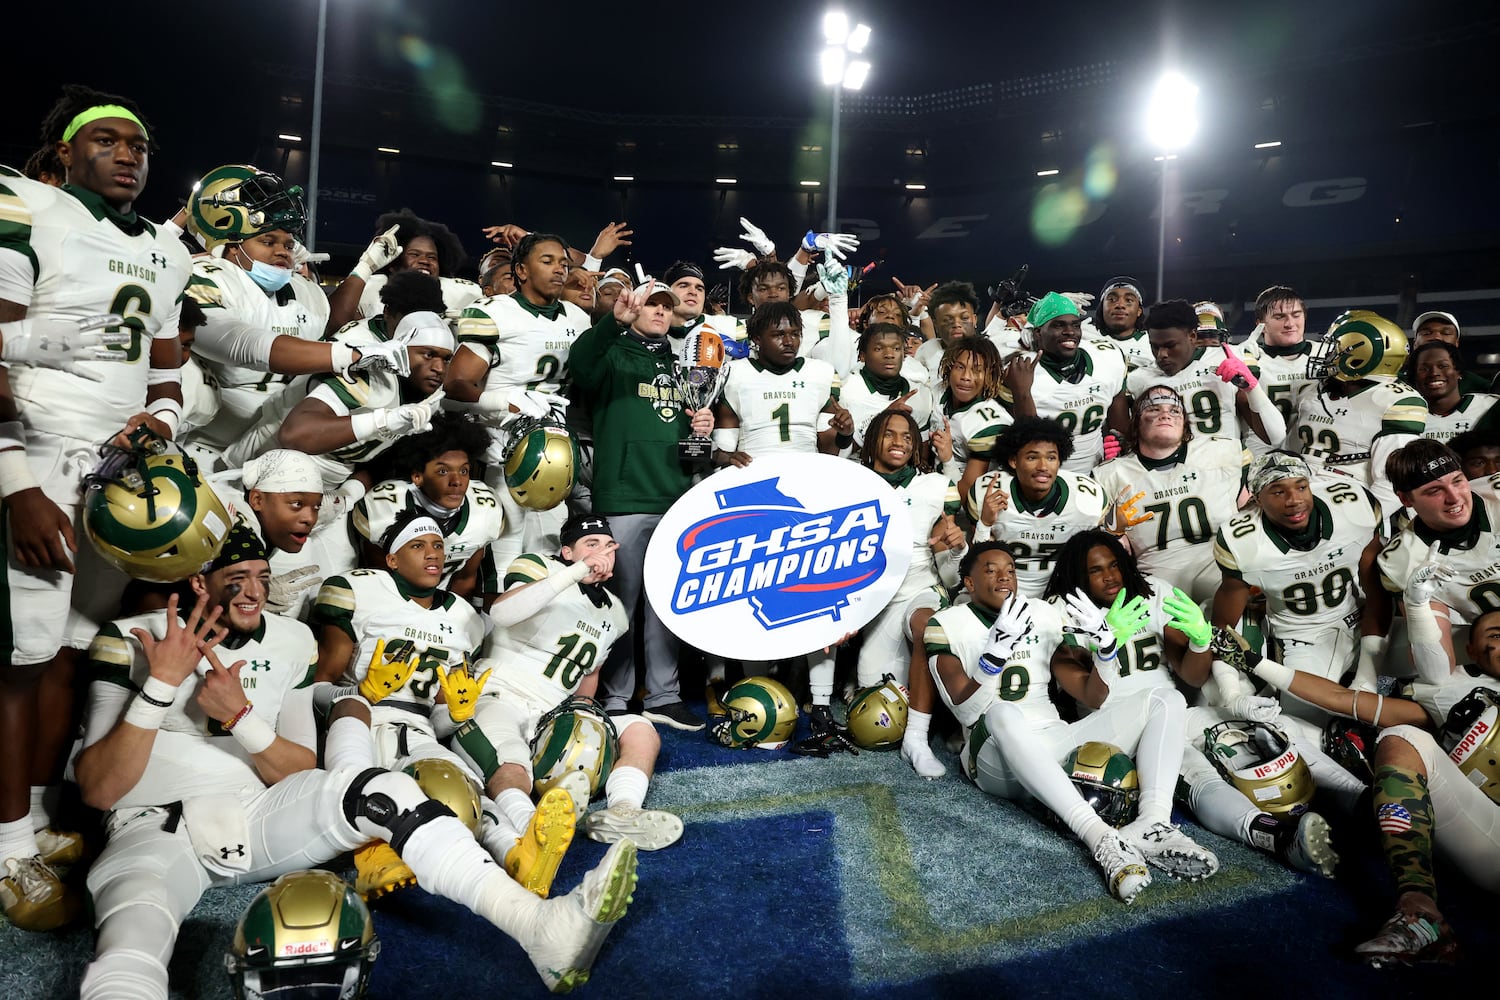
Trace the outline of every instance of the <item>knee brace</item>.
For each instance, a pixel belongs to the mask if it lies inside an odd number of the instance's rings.
[[[443,803],[427,797],[414,779],[407,775],[372,767],[360,773],[353,780],[343,799],[344,814],[349,823],[359,830],[361,820],[377,828],[376,833],[400,854],[405,843],[416,830],[426,823],[443,816],[454,817],[454,812]]]

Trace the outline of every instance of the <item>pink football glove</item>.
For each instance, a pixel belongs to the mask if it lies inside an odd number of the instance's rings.
[[[1120,436],[1115,432],[1111,431],[1104,434],[1103,439],[1103,457],[1104,461],[1109,461],[1119,456],[1122,451],[1122,444]]]
[[[1230,345],[1226,343],[1223,348],[1227,358],[1216,369],[1216,375],[1225,382],[1234,384],[1238,388],[1246,391],[1253,390],[1258,385],[1258,381],[1252,373],[1244,360],[1237,356]]]

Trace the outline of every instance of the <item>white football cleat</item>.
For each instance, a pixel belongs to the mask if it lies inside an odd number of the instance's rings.
[[[1195,842],[1174,825],[1162,821],[1141,825],[1138,821],[1121,829],[1121,834],[1135,846],[1149,863],[1176,878],[1188,881],[1197,881],[1217,873],[1219,863],[1215,854]]]
[[[1145,859],[1135,846],[1112,830],[1100,843],[1094,853],[1094,859],[1104,873],[1112,895],[1127,905],[1133,902],[1137,895],[1151,883],[1151,878]]]
[[[525,946],[534,967],[552,993],[566,993],[588,981],[592,965],[612,927],[625,914],[637,881],[635,844],[628,840],[622,840],[609,848],[600,864],[585,875],[579,886],[565,896],[546,901],[535,940]]]
[[[683,836],[684,824],[679,817],[667,811],[645,809],[638,806],[622,804],[590,812],[583,820],[582,827],[588,838],[605,843],[614,843],[625,838],[633,841],[639,850],[653,851],[664,848],[678,841]]]

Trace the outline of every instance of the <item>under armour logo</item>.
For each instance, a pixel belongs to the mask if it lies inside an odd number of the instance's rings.
[[[445,622],[440,622],[437,627],[442,632],[451,633],[455,632],[453,626]]]
[[[249,663],[249,668],[252,672],[263,670],[269,671],[271,668],[271,662],[268,660],[251,660]]]
[[[153,252],[149,255],[154,266],[159,267],[165,267],[168,262],[168,259],[165,255],[158,252]]]
[[[304,325],[308,323],[308,315],[304,312],[298,312],[296,321],[298,325]]]
[[[805,388],[806,384],[805,380],[794,380],[790,383],[793,388]]]
[[[223,860],[227,861],[232,855],[242,858],[245,857],[245,852],[244,845],[240,844],[232,848],[226,846],[219,848]]]

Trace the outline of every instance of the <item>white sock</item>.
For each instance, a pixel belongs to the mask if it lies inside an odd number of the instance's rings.
[[[907,725],[903,738],[903,745],[918,745],[929,749],[928,740],[931,714],[909,709]]]
[[[626,805],[638,808],[642,806],[648,789],[649,777],[644,771],[632,766],[616,766],[612,770],[606,782],[606,795],[608,807],[612,808],[617,805]]]
[[[11,859],[26,859],[37,855],[39,850],[30,814],[13,821],[0,822],[0,865]]]
[[[56,815],[62,790],[60,785],[30,786],[30,817],[35,831],[41,831],[53,825],[53,820]]]
[[[519,835],[525,831],[537,808],[527,793],[515,788],[505,788],[495,799],[496,804],[501,813]]]
[[[521,831],[511,828],[508,821],[494,801],[486,796],[481,795],[481,826],[478,839],[496,860],[497,864],[503,864],[505,857],[518,840]]]
[[[809,671],[809,683],[813,705],[831,706],[831,699],[834,686],[835,660],[834,655],[821,652],[807,655],[807,660]]]
[[[423,888],[464,905],[497,926],[525,948],[533,942],[545,902],[512,880],[475,841],[466,827],[452,817],[441,817],[420,825],[402,846],[401,855],[417,876]]]

